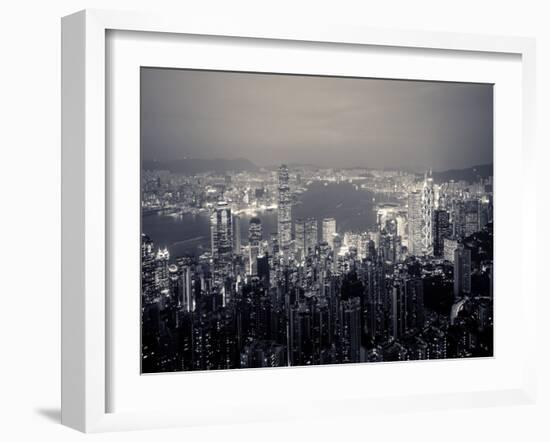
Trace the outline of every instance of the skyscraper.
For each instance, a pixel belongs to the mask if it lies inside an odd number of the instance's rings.
[[[182,282],[178,275],[178,268],[176,264],[172,264],[168,266],[169,287],[171,302],[175,302],[179,303],[181,299],[182,295]]]
[[[399,279],[394,282],[392,289],[390,301],[391,302],[390,327],[390,335],[396,340],[403,336],[406,330],[407,304],[406,299],[406,284],[405,280]]]
[[[307,253],[314,253],[315,249],[318,242],[318,229],[317,220],[314,218],[308,218],[305,223],[305,248]]]
[[[270,279],[269,256],[266,254],[260,255],[257,259],[257,273],[258,277],[263,284],[269,287]]]
[[[177,259],[178,276],[181,282],[182,288],[180,293],[181,297],[178,301],[178,306],[185,312],[189,312],[194,310],[194,299],[192,287],[191,259],[187,258],[181,257]]]
[[[331,346],[334,333],[334,313],[330,306],[329,300],[325,297],[321,297],[318,302],[314,305],[313,312],[313,336],[314,358],[314,363],[319,364],[330,363],[331,351]]]
[[[434,256],[438,257],[442,257],[444,253],[444,239],[451,236],[451,231],[449,217],[449,213],[444,210],[435,210],[433,218],[433,252]]]
[[[290,309],[288,337],[289,343],[289,353],[290,365],[310,365],[313,359],[312,324],[312,315],[310,310],[305,302],[295,303]]]
[[[444,246],[443,249],[443,255],[444,259],[453,263],[455,262],[455,251],[457,248],[458,244],[456,238],[452,237],[448,238],[444,238],[443,241]]]
[[[333,218],[324,218],[322,222],[322,241],[326,241],[332,250],[334,247],[334,236],[336,233],[336,220]]]
[[[155,258],[153,241],[146,235],[142,233],[141,250],[142,274],[141,289],[143,297],[147,301],[151,301],[154,296],[155,284]]]
[[[434,190],[432,174],[431,175],[431,169],[425,176],[421,194],[422,228],[422,243],[423,253],[430,255],[433,253],[433,228],[432,224],[433,222],[434,200]]]
[[[297,260],[301,261],[305,257],[306,245],[305,241],[306,239],[305,221],[302,219],[297,219],[295,222],[295,251]]]
[[[401,241],[403,241],[407,235],[406,234],[406,216],[404,213],[400,213],[395,217],[395,221],[397,225],[397,234],[400,238]]]
[[[232,220],[231,209],[226,201],[219,201],[211,216],[211,239],[212,255],[214,271],[214,282],[217,286],[221,284],[231,273],[233,250]]]
[[[492,222],[492,205],[491,201],[487,198],[480,201],[479,214],[479,225],[480,229],[486,226],[490,222]]]
[[[169,253],[167,248],[158,250],[155,259],[155,285],[158,290],[168,289],[169,283],[168,269]]]
[[[289,181],[289,172],[286,165],[281,165],[278,172],[278,230],[278,238],[280,250],[285,260],[288,259],[290,250],[292,226],[291,221],[291,195]]]
[[[451,212],[452,218],[452,232],[455,237],[460,238],[464,238],[465,234],[465,206],[463,200],[452,200],[452,208]]]
[[[423,247],[422,234],[423,221],[422,212],[422,193],[415,191],[408,194],[408,229],[409,227],[408,236],[409,243],[408,245],[410,255],[421,255]]]
[[[414,329],[422,330],[425,318],[423,280],[417,277],[415,278],[407,278],[405,283],[406,291],[406,308],[407,312],[406,317],[407,327],[407,331]]]
[[[233,220],[234,226],[234,252],[236,255],[240,255],[241,251],[241,235],[240,224],[241,220],[239,216],[235,215]]]
[[[261,221],[258,217],[254,217],[250,219],[249,226],[249,274],[255,277],[258,273],[257,260],[260,250],[260,245],[262,238],[262,228]]]
[[[471,251],[462,244],[458,244],[457,248],[454,253],[454,292],[455,298],[461,297],[465,294],[470,294],[471,290]]]
[[[341,344],[341,358],[343,363],[355,363],[360,362],[361,338],[361,303],[359,297],[353,297],[343,301],[340,306],[340,325],[339,336]]]
[[[287,362],[286,358],[287,354],[285,346],[278,344],[273,341],[267,341],[256,341],[251,344],[246,345],[240,355],[240,368],[277,367],[286,366]]]
[[[480,201],[475,199],[465,201],[464,206],[464,236],[466,237],[472,235],[480,230]]]
[[[276,255],[280,253],[280,251],[278,233],[274,232],[271,232],[270,237],[269,243],[270,247],[270,251],[271,255]]]
[[[385,262],[395,264],[400,258],[400,248],[398,238],[395,234],[391,233],[384,229],[381,233],[380,237],[379,254],[380,258]]]

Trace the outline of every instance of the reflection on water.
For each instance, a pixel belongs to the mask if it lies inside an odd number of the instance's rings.
[[[299,195],[299,203],[292,208],[292,219],[314,217],[320,222],[324,217],[332,217],[336,219],[338,232],[351,231],[362,231],[375,227],[376,219],[374,194],[348,183],[330,183],[326,185],[319,183],[314,183],[309,186],[307,191]],[[168,247],[171,258],[188,254],[199,254],[209,249],[210,245],[210,235],[209,218],[206,213],[196,214],[185,214],[181,216],[172,216],[153,213],[142,216],[142,231],[151,237],[157,247]],[[277,211],[266,211],[257,215],[262,221],[263,238],[267,239],[270,233],[277,231]],[[241,216],[240,226],[242,242],[246,245],[248,234],[248,223],[251,216]]]

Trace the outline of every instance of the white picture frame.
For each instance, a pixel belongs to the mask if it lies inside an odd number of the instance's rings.
[[[522,172],[525,180],[534,178],[534,118],[535,96],[535,41],[527,38],[384,30],[312,25],[297,27],[283,24],[267,26],[263,23],[219,23],[182,18],[107,11],[87,10],[63,18],[62,25],[62,335],[62,424],[86,432],[208,424],[210,417],[198,413],[192,416],[178,409],[159,412],[109,412],[108,397],[112,385],[108,376],[111,356],[108,335],[110,316],[108,297],[107,245],[112,239],[107,225],[109,201],[107,140],[106,121],[108,116],[106,71],[107,55],[106,34],[110,31],[137,31],[173,34],[247,38],[290,42],[335,43],[342,45],[368,45],[383,48],[420,48],[447,51],[468,51],[482,56],[488,53],[513,54],[521,57],[522,96],[521,146]],[[398,411],[411,408],[422,409],[496,405],[507,403],[532,403],[535,399],[535,323],[524,320],[526,343],[524,369],[521,385],[503,389],[479,390],[457,394],[438,394],[368,398],[341,398],[339,402],[340,413],[368,414],[372,410]],[[296,407],[287,412],[276,406],[263,413],[255,411],[255,404],[239,403],[240,409],[252,412],[243,420],[261,420],[271,418],[321,416],[332,411],[331,400],[317,401],[309,411]],[[536,311],[536,291],[533,282],[523,278],[521,297],[522,303],[531,313]],[[525,186],[521,191],[522,205],[535,207],[535,194],[526,190],[536,186]],[[533,254],[532,246],[521,240],[521,259]],[[224,417],[228,422],[240,420],[229,413]]]

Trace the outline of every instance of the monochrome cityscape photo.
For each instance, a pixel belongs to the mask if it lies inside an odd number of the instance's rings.
[[[141,215],[141,373],[150,373],[489,357],[493,356],[493,84],[156,68],[140,68]]]

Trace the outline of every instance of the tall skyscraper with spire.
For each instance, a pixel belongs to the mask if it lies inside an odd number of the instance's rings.
[[[291,237],[292,226],[291,219],[291,196],[289,180],[289,172],[286,165],[281,165],[278,172],[278,215],[277,226],[278,238],[280,250],[285,260],[288,259],[290,253]]]

